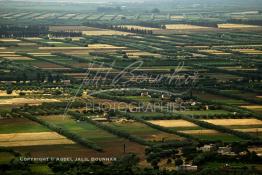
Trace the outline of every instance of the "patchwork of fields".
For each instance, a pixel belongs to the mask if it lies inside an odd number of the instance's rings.
[[[201,152],[202,147],[215,145],[216,149],[232,147],[231,152],[227,154],[209,151],[211,156],[218,161],[240,160],[244,162],[251,159],[261,160],[262,136],[262,105],[261,76],[262,26],[255,24],[247,24],[242,21],[235,21],[231,19],[245,15],[245,20],[252,16],[248,13],[234,14],[228,13],[224,16],[218,12],[214,16],[200,13],[169,14],[161,13],[152,14],[148,13],[135,14],[127,13],[69,12],[52,12],[19,11],[15,12],[0,12],[0,20],[22,21],[27,22],[31,20],[35,23],[50,21],[34,28],[34,25],[20,28],[7,25],[8,32],[2,31],[0,42],[0,146],[0,164],[5,164],[17,158],[10,150],[17,152],[22,156],[45,157],[65,157],[84,158],[101,157],[121,159],[121,157],[134,153],[139,159],[140,166],[158,169],[175,168],[179,158],[184,164],[195,164],[203,168],[207,165],[205,151]],[[42,166],[47,173],[50,167]],[[203,160],[204,164],[194,163]],[[203,21],[197,21],[202,15]],[[34,172],[34,164],[30,166]],[[8,34],[13,30],[14,34]],[[217,20],[219,14],[221,19]]]

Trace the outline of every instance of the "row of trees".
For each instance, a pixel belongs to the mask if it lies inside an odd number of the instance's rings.
[[[129,28],[130,27],[120,26],[111,26],[110,29],[115,30],[121,31],[134,33],[141,34],[148,34],[152,35],[153,33],[153,31],[152,30],[142,29],[137,28],[133,27]]]
[[[6,25],[1,25],[0,28],[0,36],[3,37],[7,37],[5,38],[12,37],[36,37],[42,35],[47,35],[49,30],[48,26],[38,25],[24,26]]]
[[[251,103],[258,104],[262,104],[262,101],[258,99],[251,98],[245,97],[239,96],[241,95],[237,95],[230,93],[222,92],[221,90],[212,88],[213,89],[209,88],[201,88],[201,90],[203,90],[209,93],[213,93],[212,94],[224,96],[230,98],[241,100],[247,101]]]

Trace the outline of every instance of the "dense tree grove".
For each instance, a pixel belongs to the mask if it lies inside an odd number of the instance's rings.
[[[24,26],[4,25],[1,25],[0,28],[0,35],[2,38],[7,37],[5,38],[14,37],[37,37],[41,35],[47,35],[49,30],[48,26],[36,25],[31,25],[33,26],[28,25]]]

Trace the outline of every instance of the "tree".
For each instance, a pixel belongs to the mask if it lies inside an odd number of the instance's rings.
[[[177,158],[175,161],[175,165],[178,166],[183,165],[183,160],[181,158]]]
[[[22,77],[22,81],[25,83],[26,82],[28,78],[26,74],[27,73],[23,73]]]
[[[53,80],[53,76],[49,73],[48,76],[48,80],[47,81],[51,83],[52,83],[54,79]]]
[[[234,142],[233,142],[231,146],[232,147],[232,151],[236,153],[236,154],[240,154],[239,153],[247,150],[246,146],[240,143]]]
[[[116,162],[114,162],[118,165],[120,164],[125,167],[131,168],[137,166],[139,161],[139,157],[137,155],[130,153],[122,157]]]
[[[167,160],[167,164],[171,164],[172,162],[172,160],[170,158]]]
[[[155,169],[159,169],[158,162],[159,164],[159,160],[157,159],[153,159],[151,162],[151,166]]]
[[[127,58],[126,59],[129,57],[127,56],[129,55],[125,54],[124,53],[123,58]]]
[[[61,95],[63,93],[59,90],[54,90],[56,91],[52,92],[52,95]]]
[[[24,92],[20,92],[19,95],[21,96],[25,96],[27,94]]]
[[[9,88],[6,90],[7,95],[8,94],[12,94],[13,93],[13,89]]]
[[[41,82],[41,75],[38,71],[36,75],[36,80],[37,82]]]
[[[162,25],[161,28],[162,29],[166,29],[166,25]]]
[[[55,79],[56,83],[60,82],[61,78],[58,73],[55,77]]]

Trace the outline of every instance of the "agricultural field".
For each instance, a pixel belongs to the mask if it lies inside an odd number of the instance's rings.
[[[57,147],[63,148],[68,151],[72,151],[76,148],[82,148],[70,140],[36,123],[26,119],[21,119],[13,119],[10,125],[10,119],[1,119],[1,139],[0,143],[1,147],[13,148],[24,154],[28,153],[29,150],[32,155],[41,157],[44,152],[51,155]],[[63,155],[67,155],[66,150]],[[64,153],[59,153],[57,155],[61,155]]]
[[[121,27],[126,28],[130,30],[132,29],[135,30],[161,30],[158,28],[147,27],[132,25],[122,25],[117,27]]]
[[[43,2],[13,2],[0,1],[0,159],[0,174],[160,174],[218,174],[261,174],[262,154],[262,90],[261,61],[262,45],[261,2],[247,2],[242,0],[238,3],[230,1],[222,3],[218,0],[213,3],[207,2],[189,3],[163,0],[161,3],[148,1],[130,3],[126,1],[112,2]]]
[[[261,26],[251,25],[237,24],[232,24],[228,23],[226,24],[218,24],[218,28],[225,29],[231,29],[238,28],[236,29],[249,28],[256,28]]]
[[[119,138],[94,126],[91,124],[83,122],[78,122],[74,120],[70,119],[70,117],[61,115],[62,116],[46,116],[40,117],[43,119],[48,122],[53,123],[59,126],[78,134],[86,139],[91,141],[102,147],[104,151],[104,156],[114,156],[117,154],[122,154],[123,145],[126,144],[126,151],[129,152],[135,152],[139,151],[140,152],[140,156],[144,156],[142,154],[144,150],[143,146],[138,145],[127,140]],[[62,120],[63,122],[60,121]],[[115,144],[110,144],[113,143]]]
[[[240,138],[227,134],[222,133],[214,130],[206,129],[203,128],[190,122],[188,122],[184,120],[154,120],[149,122],[151,122],[151,123],[165,127],[173,129],[180,132],[192,135],[195,137],[212,141],[213,140],[219,140],[221,139],[225,141],[226,142],[230,142],[242,140]]]
[[[165,132],[160,132],[147,126],[137,122],[129,121],[125,122],[118,121],[111,123],[109,123],[107,124],[118,129],[140,137],[146,140],[156,141],[167,140],[182,140],[178,136],[170,134],[164,133]]]
[[[85,31],[81,32],[84,34],[82,35],[91,36],[108,36],[106,35],[110,36],[115,35],[121,35],[119,36],[124,35],[132,35],[132,33],[118,31],[110,30],[99,30],[97,31]]]
[[[178,24],[168,24],[167,26],[166,24],[166,29],[169,30],[195,30],[208,29],[208,27],[198,26],[192,25]]]

